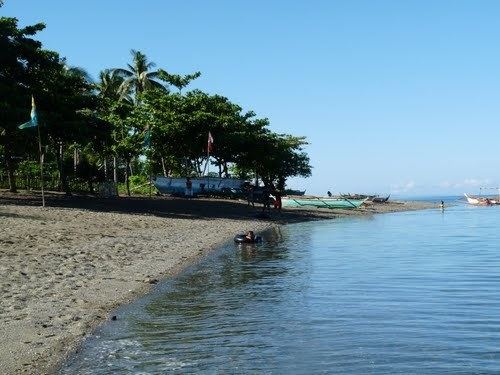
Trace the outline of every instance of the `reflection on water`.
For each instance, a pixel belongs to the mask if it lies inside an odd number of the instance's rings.
[[[266,234],[264,244],[256,246],[228,246],[176,278],[160,286],[156,292],[118,311],[119,320],[106,325],[84,344],[83,350],[61,370],[61,374],[184,373],[363,373],[436,374],[500,373],[500,288],[499,209],[458,206],[442,213],[437,210],[381,215],[372,220],[360,219],[328,221],[291,225]]]

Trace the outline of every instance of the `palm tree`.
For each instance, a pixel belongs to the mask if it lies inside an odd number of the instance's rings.
[[[166,90],[165,86],[154,79],[158,79],[158,71],[150,71],[155,65],[154,63],[149,61],[145,55],[139,51],[131,50],[132,60],[132,64],[127,64],[128,69],[117,68],[113,69],[114,74],[124,78],[119,90],[122,96],[131,93],[135,95],[137,101],[137,95],[152,87]]]
[[[132,101],[128,93],[122,96],[120,93],[120,88],[125,79],[117,74],[111,69],[104,69],[99,74],[99,80],[94,85],[94,87],[97,92],[97,96],[101,99],[104,106],[106,109],[105,101],[118,101],[122,99],[131,102]],[[113,153],[113,179],[116,184],[118,181],[118,177],[117,173],[118,167],[117,157]],[[105,156],[104,158],[103,165],[105,173],[105,177],[107,177],[107,161]]]
[[[113,99],[117,100],[121,98],[131,102],[132,101],[130,97],[128,92],[121,96],[121,87],[124,82],[124,78],[120,75],[116,73],[114,69],[104,69],[99,74],[99,81],[93,85],[97,91],[98,97],[103,98]]]
[[[71,66],[67,65],[64,61],[64,68],[67,74],[71,76],[77,77],[81,79],[87,83],[92,84],[93,80],[90,74],[83,68],[75,66]]]

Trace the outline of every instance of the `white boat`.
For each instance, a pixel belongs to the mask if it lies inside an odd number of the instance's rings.
[[[212,192],[228,192],[241,189],[241,186],[246,180],[227,178],[201,177],[199,178],[191,178],[192,186],[192,191],[194,195]],[[161,194],[171,194],[184,195],[186,187],[186,178],[174,178],[161,176],[157,176],[152,180],[155,186]]]
[[[495,205],[500,204],[498,200],[496,199],[489,198],[485,197],[480,197],[480,198],[468,196],[465,192],[464,195],[465,196],[468,203],[472,205]]]

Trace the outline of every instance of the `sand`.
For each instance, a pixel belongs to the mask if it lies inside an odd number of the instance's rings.
[[[260,208],[248,208],[245,203],[235,201],[161,198],[120,198],[107,200],[88,197],[67,197],[59,195],[49,195],[47,208],[38,207],[39,197],[30,195],[15,195],[0,191],[0,338],[0,374],[39,374],[52,373],[85,336],[91,333],[98,324],[109,318],[108,314],[113,308],[147,292],[160,279],[175,274],[211,250],[232,239],[235,234],[251,229],[261,231],[274,225],[300,221],[426,208],[431,206],[421,203],[397,203],[372,205],[361,210],[289,209],[279,213],[273,211],[268,219],[259,219]]]

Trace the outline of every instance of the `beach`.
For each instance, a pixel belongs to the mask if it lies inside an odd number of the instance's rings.
[[[247,207],[245,202],[212,199],[138,198],[97,199],[92,197],[70,197],[54,194],[48,196],[46,209],[39,206],[39,197],[32,195],[15,195],[0,191],[0,288],[2,295],[0,302],[0,334],[3,339],[0,345],[0,372],[6,374],[41,374],[54,372],[60,364],[96,326],[110,317],[109,313],[117,306],[146,293],[158,281],[182,270],[213,249],[232,239],[235,234],[248,230],[261,231],[275,226],[292,222],[327,219],[352,215],[361,215],[429,208],[436,205],[414,202],[374,204],[360,210],[288,209],[280,213],[273,211],[268,217],[260,218],[261,207]]]

